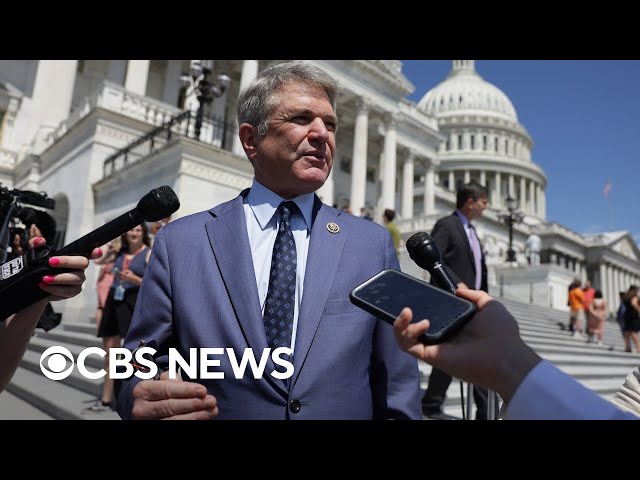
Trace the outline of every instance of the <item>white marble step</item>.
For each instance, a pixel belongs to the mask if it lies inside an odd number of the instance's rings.
[[[5,390],[0,395],[0,420],[54,420],[53,417],[38,409],[28,402],[14,395],[9,391]]]

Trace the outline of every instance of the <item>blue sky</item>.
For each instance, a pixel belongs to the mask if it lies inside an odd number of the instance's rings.
[[[558,222],[579,233],[589,233],[614,230],[628,230],[640,243],[640,216],[636,194],[640,189],[640,88],[640,61],[612,60],[476,60],[475,69],[484,79],[500,88],[511,100],[516,110],[519,121],[526,129],[533,140],[532,160],[543,168],[547,176],[547,220]],[[445,79],[451,68],[451,60],[403,60],[403,73],[417,87],[409,99],[417,102],[432,88]],[[612,187],[607,200],[603,197],[603,190],[609,179]]]

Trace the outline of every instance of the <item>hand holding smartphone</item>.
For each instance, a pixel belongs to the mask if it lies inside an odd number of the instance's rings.
[[[388,269],[382,271],[352,290],[349,297],[352,303],[392,325],[404,307],[410,307],[413,313],[412,323],[416,323],[427,318],[430,322],[429,330],[419,338],[423,344],[436,344],[447,340],[474,316],[476,308],[472,302],[435,287],[409,275],[394,269]]]

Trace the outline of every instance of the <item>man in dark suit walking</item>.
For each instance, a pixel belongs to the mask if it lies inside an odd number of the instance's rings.
[[[443,262],[468,288],[487,291],[487,271],[484,255],[475,228],[471,222],[481,216],[488,205],[488,194],[486,188],[475,181],[471,181],[460,188],[457,193],[456,209],[452,214],[442,218],[437,221],[431,234],[441,251]],[[446,393],[451,381],[451,376],[438,369],[434,368],[430,376],[427,390],[422,399],[422,412],[427,418],[443,420],[455,418],[445,414],[442,410],[442,406],[446,397]],[[476,419],[487,419],[487,391],[484,387],[474,386],[474,398],[477,406]]]

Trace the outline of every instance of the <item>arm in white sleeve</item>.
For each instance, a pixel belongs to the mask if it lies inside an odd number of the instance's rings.
[[[600,420],[639,419],[628,412],[623,411],[584,386],[549,362],[543,360],[529,372],[514,394],[508,406],[505,418],[517,420]]]
[[[612,399],[612,403],[624,410],[630,411],[636,415],[640,416],[640,368],[636,367],[625,379],[624,383],[616,393]]]

